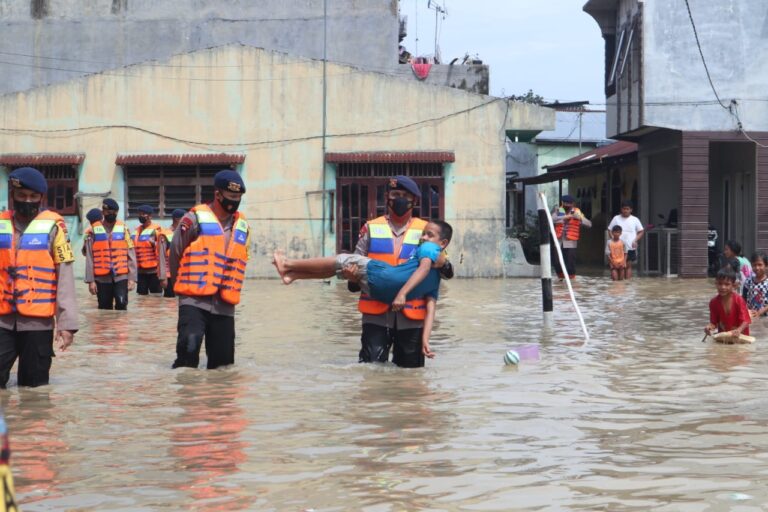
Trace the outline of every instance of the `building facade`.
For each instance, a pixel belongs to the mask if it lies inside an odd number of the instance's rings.
[[[187,208],[212,196],[211,175],[221,168],[234,168],[243,175],[248,189],[241,207],[252,225],[250,277],[272,277],[271,254],[278,247],[297,257],[327,255],[353,246],[362,223],[384,211],[383,192],[388,175],[409,174],[420,183],[424,197],[417,213],[425,217],[444,217],[457,229],[450,253],[460,276],[501,276],[503,269],[506,137],[516,131],[539,131],[555,127],[553,110],[416,82],[340,64],[327,63],[324,77],[323,62],[239,45],[183,53],[161,63],[140,64],[0,97],[0,117],[4,135],[0,140],[0,163],[5,173],[21,165],[35,164],[55,183],[46,201],[65,215],[76,247],[82,242],[83,214],[107,196],[117,199],[131,229],[136,206],[145,202],[158,207],[157,221],[167,226],[172,208]]]
[[[640,219],[647,223],[674,213],[678,218],[678,250],[681,255],[680,276],[705,276],[708,264],[706,240],[709,226],[715,227],[722,239],[735,239],[741,242],[746,252],[768,249],[768,222],[760,219],[768,219],[768,148],[768,101],[760,96],[768,84],[768,63],[765,57],[768,41],[765,37],[765,21],[768,17],[768,4],[759,0],[733,0],[726,2],[690,2],[690,13],[687,3],[668,0],[589,0],[583,9],[599,23],[605,42],[605,84],[608,137],[638,142]]]

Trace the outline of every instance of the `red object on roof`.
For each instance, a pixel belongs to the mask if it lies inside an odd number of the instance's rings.
[[[428,63],[422,63],[412,62],[411,66],[414,73],[418,79],[423,80],[427,78],[431,69],[432,64]]]
[[[117,156],[115,163],[122,166],[127,165],[179,165],[202,164],[224,165],[241,164],[245,161],[245,154],[227,154],[223,153],[217,154],[203,153],[201,154],[121,154]]]
[[[576,156],[558,164],[547,167],[548,172],[551,172],[598,163],[607,158],[613,158],[638,152],[638,147],[636,143],[625,141],[619,141],[612,144],[602,146]]]
[[[361,152],[339,153],[326,153],[326,163],[445,163],[455,162],[455,154],[451,151],[417,151],[413,152]]]
[[[0,155],[0,165],[11,167],[25,166],[46,165],[80,165],[84,160],[86,154],[78,153],[40,153],[20,154],[4,154]]]

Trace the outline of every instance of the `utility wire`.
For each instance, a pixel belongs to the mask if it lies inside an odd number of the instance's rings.
[[[195,141],[172,136],[137,126],[124,124],[122,125],[100,125],[61,129],[34,129],[0,128],[0,132],[17,135],[22,134],[44,134],[48,135],[63,134],[70,134],[82,132],[99,131],[111,129],[126,129],[140,132],[176,142],[197,146],[226,147],[239,147],[262,146],[277,144],[301,142],[318,139],[323,135],[314,135],[285,139],[279,139],[238,143],[221,143],[206,141]],[[360,132],[356,132],[333,134],[327,134],[328,138],[344,138],[376,135],[395,132],[433,122],[438,123],[450,118],[471,112],[497,102],[506,100],[494,97],[492,100],[464,109],[439,116],[413,122],[390,128]]]
[[[701,59],[703,65],[711,88],[718,102],[722,108],[730,112],[731,112],[731,109],[723,103],[715,87],[705,58],[701,46],[696,27],[688,0],[684,0],[687,10],[693,31],[696,43]]]

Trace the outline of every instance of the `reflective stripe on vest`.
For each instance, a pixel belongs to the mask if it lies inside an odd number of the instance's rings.
[[[157,234],[161,228],[158,225],[152,224],[148,227],[142,229],[139,225],[135,238],[135,250],[138,267],[144,269],[149,269],[156,268],[159,264],[156,244],[157,240]],[[155,244],[152,243],[154,240]]]
[[[559,240],[561,239],[564,227],[566,228],[566,240],[578,241],[580,237],[581,220],[572,218],[555,225],[556,238]],[[583,215],[578,208],[574,208],[572,213],[578,213],[579,215]],[[565,216],[565,211],[563,208],[559,208],[558,212]]]
[[[228,246],[224,246],[224,234],[222,226],[208,205],[199,205],[193,208],[199,227],[199,235],[184,251],[180,260],[174,290],[177,294],[195,296],[208,296],[220,293],[222,300],[231,304],[238,304],[244,280],[247,255],[248,224],[241,212],[236,212],[233,221],[233,227]]]
[[[93,271],[95,276],[103,276],[112,274],[117,275],[128,274],[128,260],[129,246],[126,234],[126,228],[122,222],[117,221],[113,227],[111,234],[107,232],[105,228],[101,222],[97,222],[92,225],[93,241],[92,247],[93,265]]]
[[[420,239],[427,222],[421,219],[415,218],[411,220],[403,238],[402,246],[400,247],[399,254],[395,254],[396,248],[395,239],[386,217],[382,216],[367,222],[370,239],[368,258],[383,261],[393,266],[407,261],[419,245]],[[365,294],[361,294],[358,306],[360,312],[366,314],[381,315],[390,310],[391,306],[373,299]],[[407,302],[402,313],[411,320],[423,320],[426,316],[426,308],[424,299],[414,299]]]
[[[2,292],[0,303],[0,315],[16,312],[24,316],[44,318],[54,317],[57,289],[56,267],[50,250],[51,232],[58,222],[64,221],[56,212],[43,211],[33,220],[21,235],[18,247],[14,247],[13,238],[13,223],[10,212],[4,212],[0,219],[0,288]]]

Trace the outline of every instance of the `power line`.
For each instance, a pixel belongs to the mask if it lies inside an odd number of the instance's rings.
[[[136,131],[172,141],[195,146],[210,147],[239,147],[260,146],[301,142],[318,139],[323,136],[315,135],[285,139],[279,139],[239,143],[220,143],[205,141],[195,141],[169,135],[137,126],[124,124],[122,125],[101,125],[61,129],[34,129],[0,128],[0,132],[17,135],[24,134],[37,135],[41,134],[50,135],[61,134],[59,135],[114,129],[123,129]],[[395,132],[433,122],[437,123],[447,119],[471,112],[497,102],[506,100],[499,98],[495,98],[489,101],[464,109],[439,116],[409,123],[391,128],[382,129],[363,132],[355,132],[335,134],[327,134],[328,138],[340,138],[369,136]]]
[[[707,63],[702,50],[696,27],[688,0],[684,0],[687,10],[697,46],[705,72],[711,88],[718,102],[722,108],[730,112],[732,110],[722,102],[713,82]]]

